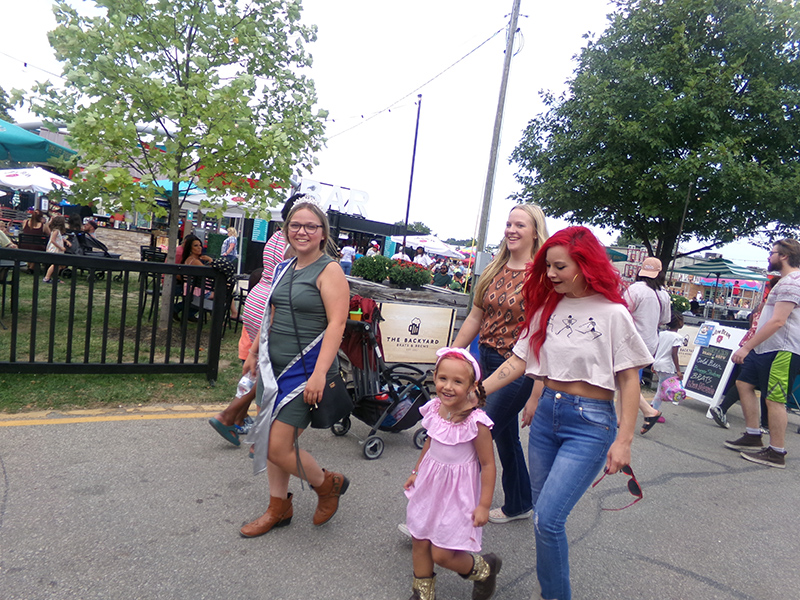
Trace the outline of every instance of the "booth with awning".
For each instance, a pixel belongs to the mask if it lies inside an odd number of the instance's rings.
[[[697,284],[713,288],[712,300],[718,296],[727,297],[725,292],[720,294],[721,290],[730,289],[732,293],[737,284],[739,289],[760,290],[763,286],[763,282],[769,281],[767,277],[745,267],[736,264],[730,261],[719,257],[674,269],[674,272],[693,275]],[[751,300],[759,296],[760,292],[752,291]],[[730,282],[730,287],[726,286],[727,282]],[[755,308],[754,304],[751,308]],[[727,310],[727,306],[723,307]]]

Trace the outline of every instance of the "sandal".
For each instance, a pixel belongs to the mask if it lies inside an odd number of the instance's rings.
[[[659,411],[658,414],[650,417],[645,417],[643,425],[640,434],[644,435],[646,433],[655,425],[662,416],[662,412]]]
[[[224,439],[236,446],[240,446],[240,442],[235,426],[227,426],[223,424],[216,418],[211,418],[208,422]]]

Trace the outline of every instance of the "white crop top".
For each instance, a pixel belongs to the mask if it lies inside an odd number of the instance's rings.
[[[620,371],[631,368],[640,368],[653,362],[653,358],[636,329],[630,314],[624,305],[610,301],[599,293],[581,298],[562,298],[549,319],[545,341],[541,348],[538,361],[529,345],[529,333],[520,337],[513,350],[514,354],[526,362],[526,375],[537,378],[545,377],[557,381],[568,382],[581,381],[612,391],[616,389],[615,375]],[[536,313],[531,324],[535,329],[540,313]]]

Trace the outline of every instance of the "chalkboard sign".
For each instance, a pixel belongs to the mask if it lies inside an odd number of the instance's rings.
[[[716,392],[719,388],[723,378],[726,374],[729,359],[732,353],[732,349],[712,346],[698,347],[699,351],[688,373],[684,378],[684,386],[686,390],[695,392],[703,396],[714,397]]]

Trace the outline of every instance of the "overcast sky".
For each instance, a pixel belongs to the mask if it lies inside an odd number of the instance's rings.
[[[326,147],[318,156],[320,164],[309,177],[327,183],[360,190],[369,193],[368,218],[391,223],[404,219],[408,197],[418,94],[423,94],[409,220],[426,222],[441,238],[468,238],[476,232],[488,166],[491,139],[498,98],[506,42],[505,31],[513,0],[452,0],[388,2],[369,0],[304,0],[304,22],[319,26],[318,41],[309,47],[315,61],[310,73],[317,85],[319,107],[330,111]],[[511,203],[507,198],[519,188],[514,180],[515,166],[507,162],[527,122],[543,110],[539,90],[563,91],[575,67],[574,57],[585,43],[584,35],[603,32],[611,6],[605,0],[523,0],[515,55],[512,62],[488,235],[488,243],[499,243]],[[27,0],[4,7],[4,34],[0,40],[0,84],[5,88],[29,88],[33,82],[61,72],[45,34],[55,26],[50,0]],[[766,253],[741,243],[725,249],[725,257],[747,264],[766,266]],[[604,243],[612,243],[617,234],[594,229]],[[548,220],[551,232],[564,226],[563,221]],[[19,111],[15,115],[20,122],[34,118]]]

